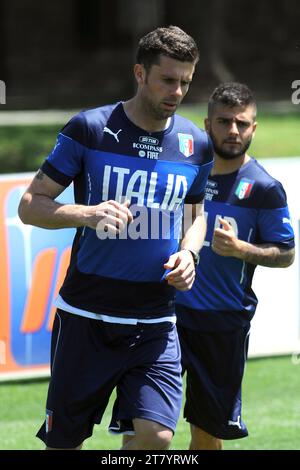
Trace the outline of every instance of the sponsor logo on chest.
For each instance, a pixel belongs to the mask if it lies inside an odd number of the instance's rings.
[[[159,155],[163,150],[163,148],[159,145],[159,141],[157,138],[150,136],[140,136],[139,138],[139,142],[134,142],[133,145],[133,149],[137,149],[138,151],[138,156],[142,158],[146,157],[148,159],[158,159]]]
[[[210,180],[208,180],[207,183],[205,190],[205,200],[212,201],[214,196],[218,196],[219,192],[218,187],[217,189],[218,184],[217,182]]]

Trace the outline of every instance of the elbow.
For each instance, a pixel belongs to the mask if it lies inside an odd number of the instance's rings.
[[[293,255],[288,262],[286,266],[287,267],[291,266],[294,262],[295,258],[295,256]]]
[[[295,249],[292,249],[288,254],[286,257],[285,261],[282,266],[284,268],[288,267],[292,265],[295,259]]]
[[[27,193],[25,193],[22,198],[19,204],[18,209],[18,214],[21,221],[25,224],[31,224],[30,215],[30,209],[31,195]]]

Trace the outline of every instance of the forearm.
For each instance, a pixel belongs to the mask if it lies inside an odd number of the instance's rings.
[[[203,204],[193,207],[192,219],[192,223],[188,224],[184,233],[181,243],[181,249],[190,249],[196,252],[199,252],[203,245],[206,233],[207,226],[206,221],[204,213]]]
[[[183,238],[182,238],[179,251],[170,256],[169,260],[165,263],[164,268],[170,270],[165,279],[167,280],[168,284],[183,292],[191,289],[195,278],[195,268],[199,260],[196,254],[199,252],[203,245],[206,232],[206,219],[204,213],[203,203],[192,206],[188,205],[185,208],[183,226]]]
[[[295,255],[295,249],[285,249],[275,245],[269,244],[263,244],[259,245],[251,244],[241,240],[238,240],[238,248],[237,252],[235,256],[244,261],[252,264],[257,265],[268,267],[288,267],[293,263]]]
[[[76,228],[84,225],[86,206],[71,204],[61,204],[44,195],[35,194],[34,196],[29,193],[25,193],[19,207],[19,215],[23,223],[32,225],[48,229],[71,228],[72,227]]]

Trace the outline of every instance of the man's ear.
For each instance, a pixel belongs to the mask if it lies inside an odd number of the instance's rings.
[[[205,118],[204,123],[206,132],[210,132],[210,120],[209,118]]]
[[[255,136],[257,126],[257,122],[254,122],[253,125],[253,131],[252,138],[256,137]]]
[[[145,83],[146,73],[146,71],[143,65],[141,64],[135,64],[134,67],[134,74],[138,85],[141,85]]]

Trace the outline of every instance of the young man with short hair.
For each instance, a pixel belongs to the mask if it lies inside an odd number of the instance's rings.
[[[208,114],[205,125],[214,145],[215,162],[206,186],[205,209],[207,216],[207,235],[200,257],[195,283],[190,291],[177,293],[178,330],[182,351],[182,364],[187,373],[187,385],[184,415],[191,428],[190,450],[222,449],[222,439],[242,438],[248,435],[246,426],[242,419],[241,386],[247,354],[250,325],[258,301],[250,285],[257,265],[269,267],[287,267],[294,261],[294,238],[284,189],[280,183],[267,173],[265,169],[247,153],[256,129],[256,104],[251,90],[245,85],[237,83],[224,83],[215,89],[208,103]]]
[[[198,49],[193,39],[177,26],[156,29],[141,39],[134,68],[137,90],[133,99],[79,113],[60,132],[57,143],[22,198],[19,211],[22,222],[50,229],[73,227],[78,229],[74,240],[70,265],[56,304],[58,308],[52,336],[51,375],[46,408],[46,420],[38,433],[49,449],[78,449],[92,433],[94,424],[100,422],[113,389],[118,388],[117,431],[121,431],[124,420],[131,425],[135,437],[123,448],[134,449],[168,449],[179,416],[182,392],[179,344],[175,326],[175,289],[186,290],[191,288],[195,275],[194,259],[204,240],[206,226],[203,207],[204,190],[213,159],[212,147],[206,134],[188,120],[175,114],[191,83],[198,58]],[[178,244],[184,204],[194,204],[197,215],[187,228],[180,248]],[[60,204],[54,200],[72,181],[74,185],[75,204]]]

